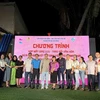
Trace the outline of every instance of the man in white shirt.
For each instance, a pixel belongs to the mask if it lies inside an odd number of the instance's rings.
[[[79,61],[77,59],[77,55],[75,55],[74,54],[73,59],[72,71],[75,72],[73,75],[75,79],[74,82],[75,80],[75,90],[77,90],[78,89],[80,84],[79,79]]]
[[[97,64],[100,59],[100,53],[98,52],[96,52],[95,55],[95,60],[96,66]],[[97,84],[98,80],[97,78],[99,77],[95,75],[95,81]]]
[[[96,90],[100,91],[100,60],[98,60],[98,62],[96,66],[96,73],[98,77],[97,79],[98,81],[98,89]]]
[[[25,77],[25,84],[24,88],[26,88],[31,85],[31,72],[32,64],[31,66],[32,58],[32,53],[28,53],[28,58],[24,61],[24,65]],[[30,77],[30,82],[28,84],[28,77]]]
[[[70,58],[70,55],[68,53],[66,56],[66,72],[65,70],[66,74],[66,78],[67,84],[67,89],[70,89],[68,88],[72,89],[72,66],[73,62]]]
[[[95,78],[96,70],[95,61],[93,61],[93,57],[94,56],[90,55],[88,57],[89,60],[85,63],[87,64],[87,68],[88,82],[88,87],[89,91],[94,90],[95,92]]]

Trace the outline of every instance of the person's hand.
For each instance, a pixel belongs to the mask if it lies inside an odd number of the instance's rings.
[[[65,69],[63,74],[67,74],[66,73]]]
[[[54,70],[54,69],[52,67],[51,72],[52,74]]]
[[[74,69],[77,69],[75,66]]]
[[[33,70],[31,70],[32,75],[33,74]]]
[[[97,73],[94,74],[97,76]]]
[[[82,70],[84,70],[84,67],[82,67]]]
[[[0,69],[3,71],[4,71],[4,69]]]
[[[11,66],[13,68],[16,66]]]
[[[11,68],[12,68],[12,66],[8,66]]]
[[[16,69],[18,69],[18,66],[15,66]]]
[[[95,76],[97,76],[97,73],[95,71]]]
[[[25,70],[27,69],[23,68],[23,72],[27,71]]]
[[[86,75],[88,75],[88,71],[86,69]]]
[[[73,74],[73,71],[71,71],[71,74]]]
[[[42,74],[41,70],[40,73],[41,74]]]

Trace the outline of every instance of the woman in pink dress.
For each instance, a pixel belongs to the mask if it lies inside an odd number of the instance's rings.
[[[56,62],[56,57],[54,55],[52,58],[52,63],[51,61],[49,69],[50,73],[50,79],[52,84],[52,88],[54,91],[56,86],[57,80],[57,71],[59,67],[59,65],[57,61]]]

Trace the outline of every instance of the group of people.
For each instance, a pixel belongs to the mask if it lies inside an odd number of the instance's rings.
[[[22,78],[23,69],[24,65],[24,61],[22,60],[22,56],[19,56],[18,60],[16,55],[12,56],[12,55],[10,52],[5,59],[5,55],[3,54],[1,54],[0,61],[0,87],[4,87],[2,85],[4,81],[6,83],[6,87],[9,87],[11,84],[13,86],[17,84],[17,86],[20,86],[20,78]]]
[[[50,82],[52,85],[52,89],[55,90],[56,86],[57,83],[59,87],[59,89],[64,89],[65,87],[65,75],[66,77],[66,83],[67,81],[66,88],[68,89],[75,90],[79,89],[80,83],[80,78],[82,82],[81,90],[85,90],[85,75],[87,75],[88,81],[88,90],[90,91],[94,90],[92,91],[100,90],[100,53],[96,51],[95,56],[96,56],[95,60],[93,60],[93,56],[91,55],[88,56],[88,61],[85,62],[84,58],[82,57],[81,56],[78,60],[76,55],[72,56],[74,57],[72,59],[69,54],[67,54],[65,59],[63,56],[63,53],[59,53],[59,58],[56,58],[56,56],[52,56],[52,57],[51,61],[48,57],[48,54],[45,54],[43,59],[41,60],[39,59],[39,55],[37,54],[35,54],[35,58],[32,58],[32,53],[28,53],[28,58],[24,61],[22,60],[22,56],[20,55],[17,59],[17,56],[16,55],[12,56],[12,55],[10,52],[6,58],[5,59],[4,54],[1,54],[0,63],[0,87],[2,87],[3,82],[5,82],[7,87],[15,85],[20,88],[21,87],[20,80],[22,77],[23,72],[25,72],[25,82],[24,88],[28,88],[29,87],[33,89],[36,88],[38,89],[39,87],[40,82],[41,84],[41,89],[48,89],[49,73],[50,75]],[[95,78],[97,75],[98,87],[96,90]],[[73,79],[75,83],[75,87],[73,84]],[[41,83],[40,80],[40,73],[41,75]],[[58,84],[57,82],[58,80]]]

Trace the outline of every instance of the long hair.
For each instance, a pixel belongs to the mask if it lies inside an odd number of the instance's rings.
[[[12,54],[10,51],[6,56],[9,60],[10,59],[9,56],[10,52]],[[12,57],[13,59],[13,56]]]
[[[77,59],[78,61],[76,53],[74,56],[76,57],[76,61]]]
[[[16,55],[14,55],[12,59],[12,61],[16,62],[18,59]],[[14,60],[14,57],[16,57],[16,60]]]
[[[81,57],[82,61],[85,63],[84,57]]]
[[[54,57],[56,62],[57,61],[56,56],[52,56],[53,59]],[[52,61],[53,61],[53,60],[52,59]]]

